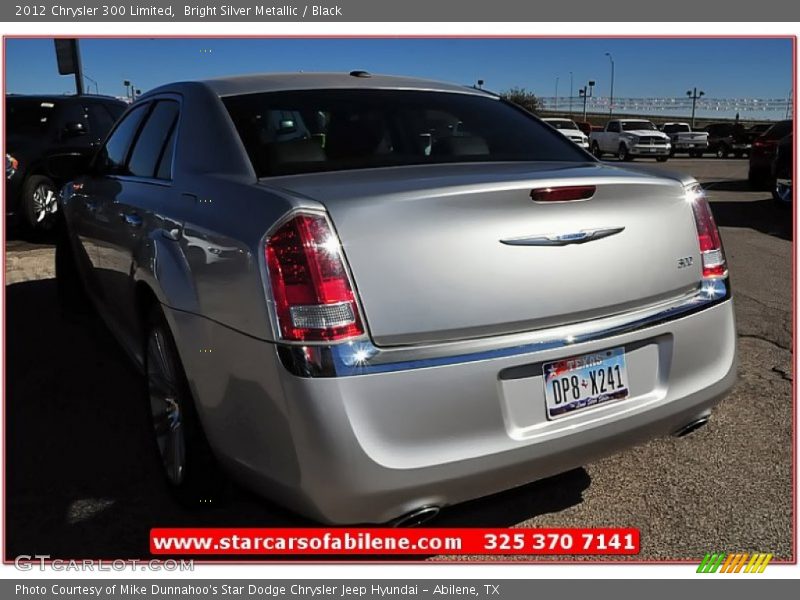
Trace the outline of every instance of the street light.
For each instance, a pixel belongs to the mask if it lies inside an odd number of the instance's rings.
[[[695,127],[695,121],[696,103],[699,98],[705,95],[704,91],[698,92],[696,87],[686,92],[686,95],[692,99],[692,107],[691,124],[691,128],[694,129]]]
[[[590,80],[587,85],[579,90],[579,96],[583,98],[583,121],[585,122],[587,118],[587,99],[593,96],[593,88],[595,85],[595,81]]]
[[[569,114],[572,118],[573,108],[572,104],[573,100],[573,72],[571,71],[569,72],[570,76],[570,83],[569,106]]]
[[[477,81],[477,88],[479,89],[483,89],[484,81],[485,80],[479,79]]]
[[[610,118],[613,114],[614,89],[615,69],[615,65],[612,54],[606,51],[605,55],[610,58],[611,68],[611,83],[610,90],[609,113]]]
[[[559,78],[560,77],[556,76],[555,81],[555,102],[554,111],[557,112],[558,110],[558,92]]]

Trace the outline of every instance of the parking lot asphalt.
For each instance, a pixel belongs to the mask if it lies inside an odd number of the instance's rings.
[[[792,560],[792,212],[774,205],[767,191],[752,191],[746,183],[747,160],[673,159],[657,168],[689,172],[707,187],[728,257],[734,291],[740,358],[739,381],[706,426],[683,438],[658,439],[559,476],[444,510],[432,526],[566,527],[637,526],[641,532],[640,560],[700,559],[708,551],[772,552],[778,560]],[[224,504],[188,512],[172,499],[162,482],[149,440],[140,379],[106,329],[97,320],[65,321],[57,310],[52,245],[45,240],[18,240],[12,231],[6,243],[6,516],[6,561],[20,554],[48,554],[55,558],[147,558],[151,526],[299,526],[313,523],[235,486]],[[432,560],[475,560],[471,557],[436,557]],[[485,557],[489,560],[515,560],[509,557]]]

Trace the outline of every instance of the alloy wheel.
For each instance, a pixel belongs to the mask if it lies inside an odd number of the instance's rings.
[[[152,422],[158,449],[167,478],[174,485],[179,485],[184,477],[186,462],[186,446],[179,394],[179,385],[174,362],[167,347],[164,333],[156,327],[149,332],[147,347],[147,376]]]

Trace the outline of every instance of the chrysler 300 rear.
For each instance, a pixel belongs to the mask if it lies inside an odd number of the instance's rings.
[[[354,74],[346,75],[271,75],[176,84],[152,91],[131,107],[86,174],[66,189],[63,201],[69,231],[58,250],[61,280],[75,270],[102,314],[147,376],[155,443],[169,481],[184,500],[200,501],[219,489],[218,467],[252,488],[299,511],[328,522],[383,522],[488,494],[561,472],[657,435],[673,433],[704,419],[734,382],[736,345],[731,296],[723,247],[703,190],[692,178],[654,175],[603,165],[531,115],[483,91],[424,81]],[[63,285],[65,299],[82,291]]]

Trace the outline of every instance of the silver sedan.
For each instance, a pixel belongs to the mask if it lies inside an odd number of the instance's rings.
[[[691,177],[657,175],[603,164],[526,111],[487,92],[443,83],[354,72],[341,74],[275,74],[178,83],[151,90],[129,108],[82,175],[64,188],[61,199],[66,228],[57,248],[58,285],[64,307],[81,307],[87,296],[146,377],[155,448],[176,494],[188,503],[206,503],[223,489],[224,474],[294,510],[329,523],[420,522],[446,506],[551,476],[655,436],[679,432],[703,422],[735,381],[736,349],[733,310],[724,251],[704,192]]]

